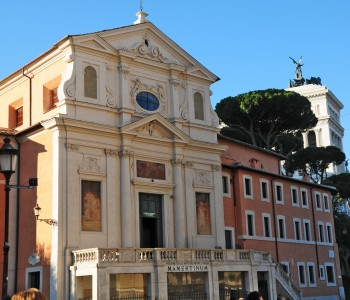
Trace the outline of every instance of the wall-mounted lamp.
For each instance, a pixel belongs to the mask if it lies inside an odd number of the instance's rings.
[[[41,219],[39,218],[40,214],[41,208],[37,203],[36,206],[32,209],[34,209],[34,213],[37,221],[42,221],[50,225],[57,226],[58,226],[58,222],[56,220],[50,219]]]

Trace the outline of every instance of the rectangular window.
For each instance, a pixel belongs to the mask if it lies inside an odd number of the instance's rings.
[[[308,208],[308,203],[307,190],[303,189],[301,189],[301,195],[302,207],[304,208]]]
[[[278,237],[282,239],[285,239],[286,238],[285,229],[285,220],[284,216],[279,216],[277,217],[278,221]]]
[[[308,274],[309,284],[310,287],[315,287],[316,285],[315,271],[315,267],[314,263],[307,263]]]
[[[324,224],[321,222],[318,223],[319,237],[319,241],[321,242],[325,242],[324,233]]]
[[[58,101],[57,87],[53,89],[50,92],[50,104],[51,108],[55,108],[56,106],[56,104]]]
[[[254,213],[252,212],[246,212],[246,220],[247,224],[246,225],[247,235],[250,236],[254,236],[255,234]]]
[[[301,240],[301,224],[300,219],[293,219],[294,225],[294,231],[295,239],[297,240]]]
[[[328,198],[328,195],[326,194],[323,195],[324,205],[324,210],[329,212],[330,210]]]
[[[197,234],[202,235],[211,235],[211,229],[210,208],[210,203],[209,194],[207,193],[196,193],[196,201],[197,223]]]
[[[300,287],[305,287],[306,285],[305,263],[298,263],[298,271]]]
[[[40,271],[35,271],[37,272],[29,272],[28,275],[28,288],[33,288],[40,289]]]
[[[328,243],[333,243],[332,230],[332,225],[330,224],[326,224],[327,240]]]
[[[283,185],[279,183],[276,183],[275,186],[275,193],[276,203],[281,204],[283,204],[284,200],[283,195]]]
[[[317,210],[321,211],[322,209],[321,197],[320,193],[316,192],[315,195],[316,210]]]
[[[226,176],[222,176],[222,177],[223,193],[225,194],[229,194],[229,178]]]
[[[271,228],[270,215],[264,214],[263,215],[263,226],[264,236],[267,237],[271,237]]]
[[[310,222],[311,221],[307,220],[302,221],[304,222],[304,230],[305,240],[307,241],[311,241],[311,229]]]
[[[59,76],[47,82],[43,85],[43,112],[45,113],[55,108],[58,101],[58,87],[60,83],[61,79],[61,76]]]
[[[16,116],[16,127],[18,127],[22,125],[23,125],[23,107],[24,106],[20,107],[15,110]]]
[[[291,187],[291,192],[292,202],[292,206],[299,206],[298,191],[299,190],[295,187]]]
[[[229,229],[226,229],[225,232],[225,243],[226,249],[233,249],[233,230]]]
[[[25,289],[34,288],[41,290],[42,288],[42,282],[43,276],[42,278],[43,267],[41,266],[39,267],[32,267],[26,268],[26,274]],[[33,261],[37,261],[37,254],[33,253],[30,257],[30,259],[33,259]]]
[[[325,263],[326,272],[326,276],[327,286],[334,286],[336,285],[335,278],[334,269],[334,265],[331,263]]]
[[[82,210],[81,221],[83,231],[102,231],[101,222],[101,182],[97,181],[93,181],[81,180],[81,200]]]
[[[290,266],[289,262],[281,262],[280,264],[285,273],[290,276]]]
[[[245,198],[249,198],[251,199],[253,198],[252,183],[252,177],[250,176],[245,176],[247,175],[243,176],[244,184],[244,196]]]
[[[260,184],[261,198],[263,201],[267,201],[269,200],[268,183],[266,180],[260,179]]]

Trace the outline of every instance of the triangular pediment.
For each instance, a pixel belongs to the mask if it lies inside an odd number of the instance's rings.
[[[165,118],[158,114],[153,114],[143,119],[136,121],[125,126],[120,129],[122,133],[130,134],[139,137],[158,140],[167,141],[174,141],[182,143],[189,143],[191,139],[189,136],[184,133],[178,128],[172,124]]]
[[[193,76],[202,78],[210,80],[214,78],[212,78],[212,73],[210,72],[208,72],[208,70],[201,66],[196,66],[189,69],[188,70],[188,74]]]
[[[74,40],[75,45],[83,46],[82,47],[109,53],[113,53],[116,54],[116,50],[108,43],[96,34],[88,34],[86,35],[77,37]]]
[[[143,59],[149,61],[154,61],[158,63],[162,63],[176,67],[180,70],[188,72],[190,70],[193,76],[204,78],[213,82],[217,81],[218,77],[216,76],[202,65],[193,57],[150,22],[129,26],[82,35],[73,36],[74,43],[87,47],[106,52],[112,52],[116,55],[126,55],[134,59]]]

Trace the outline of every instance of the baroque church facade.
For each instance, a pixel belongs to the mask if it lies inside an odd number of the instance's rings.
[[[14,147],[18,149],[18,166],[11,178],[12,186],[27,183],[28,178],[38,178],[38,186],[30,190],[11,188],[10,201],[8,294],[35,286],[51,299],[184,299],[227,299],[243,297],[248,291],[259,290],[266,299],[276,299],[278,292],[292,299],[319,297],[326,293],[322,299],[341,299],[344,293],[339,273],[339,263],[330,204],[331,188],[291,179],[281,175],[279,155],[220,137],[219,120],[210,103],[210,86],[220,79],[147,20],[147,14],[141,11],[134,25],[92,33],[65,37],[44,53],[0,82],[0,137],[9,136]],[[4,214],[4,195],[0,192],[0,215]],[[36,220],[32,209],[38,204],[41,208],[41,213]],[[306,249],[307,257],[300,252],[301,247]],[[0,177],[0,190],[5,186]],[[0,229],[0,242],[5,237]],[[312,256],[317,251],[317,260]]]
[[[10,195],[10,221],[9,294],[35,285],[52,299],[120,299],[130,296],[163,299],[175,299],[178,294],[216,299],[229,297],[233,293],[238,296],[259,287],[258,272],[264,273],[265,291],[272,299],[276,294],[274,265],[268,252],[226,249],[221,167],[221,155],[226,148],[217,141],[219,120],[210,103],[210,86],[219,79],[145,18],[146,14],[140,11],[134,25],[99,32],[65,37],[37,58],[1,81],[0,86],[1,134],[13,136],[10,143],[19,150],[19,161],[16,174],[12,176],[12,184],[20,184],[32,177],[38,177],[38,186],[32,190],[12,189]],[[38,204],[42,208],[40,218],[36,220],[31,210]],[[40,220],[52,220],[50,225]]]

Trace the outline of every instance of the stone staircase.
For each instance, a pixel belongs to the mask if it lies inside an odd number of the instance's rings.
[[[275,272],[276,284],[278,293],[281,293],[286,299],[289,298],[295,300],[303,299],[301,290],[296,286],[289,276],[278,262],[274,261],[275,265]]]

